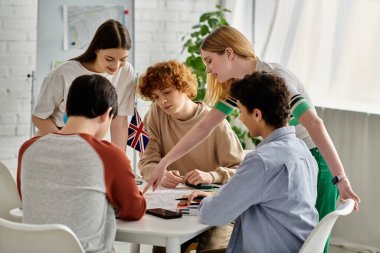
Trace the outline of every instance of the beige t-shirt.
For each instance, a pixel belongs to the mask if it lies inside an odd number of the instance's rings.
[[[51,117],[57,127],[63,127],[64,125],[63,116],[66,110],[66,102],[69,89],[74,79],[82,75],[98,74],[108,79],[116,89],[119,108],[118,115],[123,116],[133,115],[134,111],[135,95],[136,84],[135,81],[135,75],[133,67],[128,63],[123,67],[118,70],[115,74],[111,75],[104,73],[97,73],[87,70],[79,61],[68,61],[55,69],[45,78],[42,84],[40,92],[34,108],[33,115],[39,118],[44,119]]]
[[[212,173],[215,179],[215,183],[225,184],[231,176],[235,174],[235,170],[240,164],[244,157],[243,149],[237,137],[226,120],[223,120],[208,137],[190,152],[170,165],[166,170],[178,170],[182,176],[195,169]],[[168,153],[187,132],[209,112],[209,108],[204,103],[199,103],[198,110],[195,116],[188,120],[183,121],[173,118],[158,107],[157,104],[153,104],[145,117],[144,122],[146,129],[150,136],[148,145],[144,153],[140,155],[140,161],[138,166],[144,178],[149,179],[159,161]]]

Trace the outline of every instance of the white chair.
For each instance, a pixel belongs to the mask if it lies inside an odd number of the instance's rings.
[[[304,243],[302,247],[298,253],[322,253],[324,249],[327,239],[338,217],[342,215],[347,215],[351,213],[354,207],[355,202],[351,199],[347,199],[343,204],[339,205],[336,210],[326,215],[317,225],[312,231]]]
[[[13,177],[7,167],[1,162],[0,163],[0,218],[3,218],[8,220],[21,222],[21,219],[19,219],[12,217],[9,213],[10,210],[16,208],[21,207],[21,201],[18,194],[17,189],[16,183]]]
[[[37,225],[19,223],[13,222],[0,218],[0,253],[22,253],[26,252],[31,253],[85,253],[78,239],[71,229],[64,225],[55,224]]]

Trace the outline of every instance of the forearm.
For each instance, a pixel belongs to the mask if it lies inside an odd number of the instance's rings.
[[[32,115],[32,121],[34,125],[38,128],[38,133],[41,135],[45,135],[49,133],[56,132],[60,131],[59,130],[51,118],[43,119],[37,117]]]
[[[344,168],[334,145],[326,129],[322,120],[317,116],[313,120],[309,120],[310,124],[303,124],[308,131],[313,141],[321,153],[329,168],[333,176],[337,175],[341,175],[345,174]],[[302,117],[301,115],[300,120],[301,124]]]
[[[116,116],[112,121],[110,129],[111,137],[111,142],[120,147],[121,147],[125,152],[127,143],[128,137],[128,117],[126,116]]]

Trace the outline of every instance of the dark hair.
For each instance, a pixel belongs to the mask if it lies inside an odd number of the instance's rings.
[[[131,40],[130,35],[126,27],[118,21],[110,19],[106,21],[101,25],[99,27],[95,33],[93,38],[85,52],[81,55],[70,60],[75,60],[81,62],[91,62],[95,61],[96,57],[96,51],[100,49],[121,48],[128,50],[132,49],[131,48]]]
[[[288,122],[290,109],[289,102],[289,93],[283,78],[266,72],[256,72],[251,75],[247,75],[243,79],[233,82],[231,89],[231,96],[238,100],[243,105],[247,108],[248,112],[252,113],[255,108],[259,109],[262,113],[262,117],[267,124],[278,128],[283,126]]]
[[[149,67],[146,72],[140,77],[138,87],[138,91],[143,98],[147,100],[155,100],[152,96],[153,90],[158,89],[164,89],[168,87],[174,87],[178,90],[186,94],[190,99],[194,99],[196,97],[198,84],[195,76],[187,66],[182,63],[176,62],[178,61],[173,61],[161,62]]]
[[[92,75],[83,75],[78,77],[73,81],[68,94],[66,106],[66,110],[67,116],[83,116],[87,118],[95,118],[103,114],[107,111],[109,107],[113,107],[109,114],[116,116],[118,112],[118,106],[116,89],[113,86],[107,79],[99,75],[94,74]]]

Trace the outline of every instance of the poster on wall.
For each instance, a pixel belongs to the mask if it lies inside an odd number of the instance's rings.
[[[63,44],[64,50],[79,49],[86,49],[88,46],[97,28],[105,21],[109,19],[114,19],[127,26],[125,16],[127,13],[126,6],[120,5],[93,5],[89,6],[85,5],[63,5],[63,13],[64,25],[63,29],[64,33],[63,38]]]

